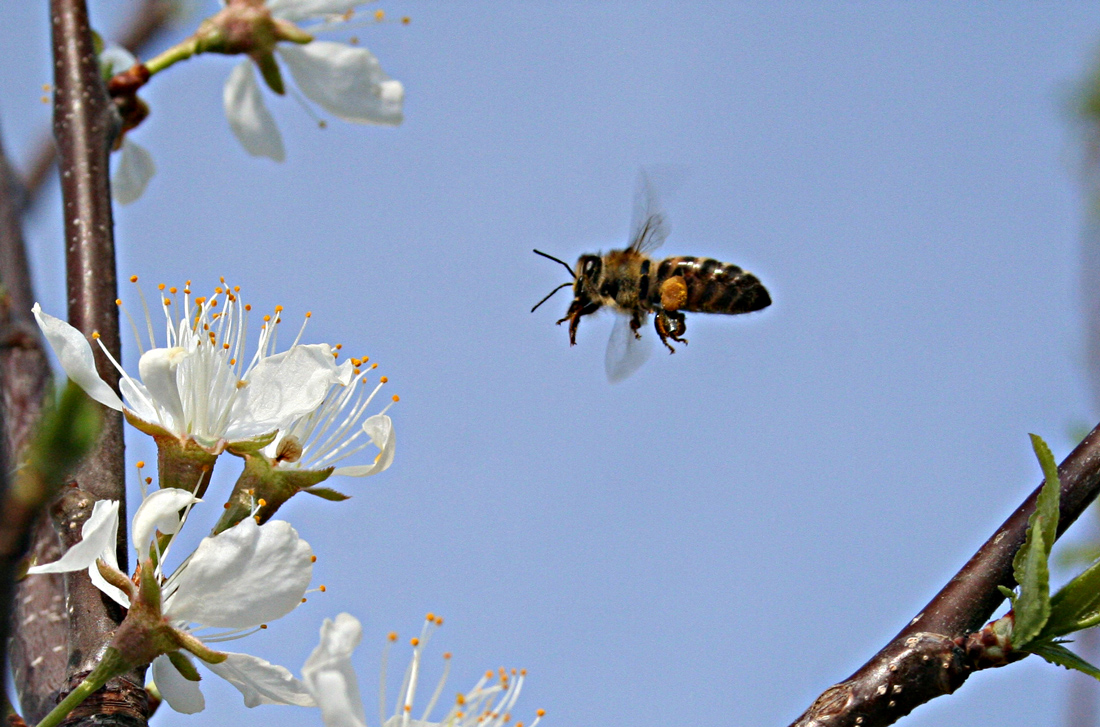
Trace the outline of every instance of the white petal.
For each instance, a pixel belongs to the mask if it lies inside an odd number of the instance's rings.
[[[249,60],[245,60],[234,68],[226,82],[223,94],[224,109],[232,131],[249,154],[267,157],[277,161],[285,160],[285,151],[280,133],[273,118],[264,103],[261,90],[256,80]]]
[[[376,58],[364,48],[326,41],[314,41],[304,45],[283,43],[276,47],[289,68],[296,84],[305,95],[339,118],[352,122],[397,125],[402,122],[403,86],[385,74]]]
[[[245,518],[241,523],[215,536],[204,538],[177,578],[178,589],[166,600],[165,611],[169,618],[215,627],[232,628],[248,628],[280,618],[298,606],[312,576],[311,548],[286,521],[270,521],[261,527],[251,518]]]
[[[375,462],[370,465],[339,467],[334,470],[333,475],[360,477],[372,475],[383,471],[391,465],[395,455],[395,434],[393,430],[392,421],[387,415],[374,415],[365,420],[362,425],[363,430],[371,439],[373,444],[381,450]]]
[[[328,15],[341,14],[353,9],[359,5],[365,4],[369,0],[268,0],[266,5],[274,17],[292,21],[304,20]]]
[[[179,346],[171,348],[155,348],[145,352],[139,359],[139,373],[143,384],[155,402],[162,416],[167,420],[163,422],[170,430],[182,433],[185,428],[186,421],[177,380],[177,368],[188,356],[187,351]]]
[[[362,631],[359,621],[347,613],[341,613],[333,620],[325,619],[322,625],[320,643],[311,654],[302,669],[303,679],[322,711],[322,718],[326,727],[364,727],[365,716],[357,680],[349,657],[361,641]]]
[[[37,302],[32,309],[39,326],[56,355],[65,373],[93,399],[102,404],[118,411],[122,410],[122,402],[110,386],[102,380],[96,370],[91,347],[84,335],[69,324],[42,311]]]
[[[113,75],[129,69],[137,63],[137,59],[131,53],[121,46],[116,44],[111,44],[104,49],[99,55],[98,59],[101,68]]]
[[[234,441],[278,428],[292,420],[310,413],[320,405],[332,385],[340,381],[341,371],[335,364],[330,348],[327,344],[297,345],[287,351],[265,358],[252,369],[247,378],[247,385],[234,407],[232,418],[234,424],[226,434],[227,440]]]
[[[94,505],[90,518],[82,525],[82,539],[66,551],[59,560],[48,564],[35,566],[28,569],[28,574],[70,572],[82,570],[94,566],[96,560],[110,554],[109,564],[118,565],[114,553],[118,529],[118,514],[119,502],[115,500],[99,500]]]
[[[290,671],[283,667],[250,655],[230,652],[224,662],[205,664],[210,670],[228,681],[242,693],[246,707],[250,708],[263,704],[281,704],[308,707],[317,706],[304,684],[293,676]]]
[[[198,683],[185,679],[174,666],[166,655],[162,655],[155,658],[152,663],[152,672],[153,680],[161,695],[175,711],[187,714],[192,714],[202,711],[205,707],[205,702]]]
[[[132,519],[131,541],[138,554],[139,560],[148,557],[148,548],[156,530],[168,534],[175,534],[180,526],[180,511],[188,505],[202,501],[186,490],[177,488],[164,488],[154,492],[144,499]]]
[[[156,170],[152,155],[143,147],[131,141],[128,135],[123,138],[119,159],[111,179],[111,188],[112,196],[119,204],[126,205],[135,201],[142,196]]]

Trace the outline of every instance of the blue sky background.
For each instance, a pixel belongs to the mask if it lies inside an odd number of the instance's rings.
[[[495,666],[526,666],[530,675],[515,720],[547,708],[547,725],[788,724],[826,687],[850,674],[912,617],[1040,480],[1026,434],[1041,433],[1063,457],[1074,429],[1096,421],[1085,368],[1080,276],[1085,207],[1079,181],[1080,135],[1069,110],[1075,88],[1100,50],[1100,7],[1092,4],[454,3],[407,1],[376,6],[413,20],[355,31],[406,89],[406,123],[394,130],[331,121],[323,132],[293,99],[268,99],[288,145],[286,164],[248,158],[230,134],[221,109],[221,86],[236,58],[198,58],[156,78],[143,93],[153,113],[133,138],[153,152],[159,171],[143,200],[116,212],[120,274],[209,289],[225,274],[261,309],[283,304],[292,327],[310,309],[312,335],[371,355],[399,395],[397,460],[384,475],[334,485],[356,496],[349,503],[293,502],[282,511],[320,555],[316,578],[330,589],[264,633],[231,646],[298,669],[315,643],[320,619],[346,609],[364,621],[365,639],[357,657],[370,724],[377,724],[374,685],[385,632],[411,636],[428,610],[447,618],[427,662],[454,651],[453,694]],[[611,316],[584,320],[574,349],[555,322],[569,303],[564,292],[532,316],[528,309],[565,276],[561,267],[530,254],[534,246],[565,258],[625,245],[636,173],[651,164],[675,164],[688,171],[667,205],[673,231],[662,253],[712,256],[753,270],[769,288],[775,305],[750,317],[688,316],[690,347],[653,360],[628,381],[611,387],[602,369]],[[959,693],[917,709],[905,725],[1059,724],[1070,676],[1031,659],[972,677]],[[9,153],[20,163],[50,118],[39,87],[50,79],[45,3],[5,3],[0,10],[0,116]],[[58,189],[54,181],[27,225],[39,298],[47,311],[65,313]],[[235,690],[211,677],[203,687],[221,723],[321,724],[316,714],[282,706],[245,711]],[[92,9],[106,35],[119,24],[127,4],[99,2]],[[166,709],[155,718],[163,726],[199,723]],[[226,459],[214,478],[228,489],[238,465]],[[127,457],[150,458],[148,445],[134,438]]]

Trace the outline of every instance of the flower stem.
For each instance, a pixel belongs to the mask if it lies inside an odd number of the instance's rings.
[[[144,64],[152,76],[178,62],[191,58],[197,51],[196,39],[192,37],[164,51]]]
[[[57,727],[72,711],[111,679],[124,673],[132,666],[125,660],[117,649],[107,647],[102,659],[93,671],[48,714],[38,723],[37,727]]]

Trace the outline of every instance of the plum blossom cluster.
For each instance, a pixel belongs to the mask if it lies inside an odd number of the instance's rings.
[[[385,471],[394,462],[394,425],[387,412],[399,398],[376,404],[387,377],[371,378],[377,365],[364,356],[340,360],[342,346],[303,342],[309,313],[288,347],[278,345],[283,308],[259,315],[224,278],[209,296],[195,296],[189,282],[180,288],[160,285],[152,306],[134,279],[143,314],[135,317],[123,307],[139,352],[136,374],[126,370],[92,334],[92,344],[81,332],[35,305],[33,313],[66,374],[97,402],[121,412],[132,426],[153,438],[158,450],[157,487],[150,490],[151,478],[141,484],[142,500],[130,523],[129,539],[138,563],[132,573],[121,572],[115,553],[121,526],[118,501],[96,501],[82,527],[80,540],[55,562],[31,566],[28,575],[85,571],[95,585],[127,611],[97,667],[40,725],[58,725],[76,705],[112,677],[148,665],[152,689],[172,708],[188,715],[205,709],[199,666],[234,685],[248,707],[271,703],[319,708],[326,727],[367,727],[351,656],[362,637],[361,623],[346,612],[322,624],[320,643],[302,666],[300,680],[287,668],[246,653],[221,650],[221,644],[260,632],[307,601],[316,555],[287,521],[272,519],[282,504],[300,491],[337,502],[348,496],[320,484],[334,476],[365,477]],[[446,671],[419,719],[411,718],[425,645],[442,620],[430,613],[417,639],[391,716],[380,703],[380,727],[428,727],[432,725],[499,727],[508,724],[525,677],[524,672],[491,672],[455,701],[439,723],[428,721],[443,691]],[[175,551],[178,535],[196,513],[205,513],[214,464],[227,452],[245,463],[210,533],[186,556]],[[95,369],[94,342],[119,373],[121,398]],[[260,319],[254,342],[249,339],[254,317]]]
[[[143,64],[119,47],[108,48],[99,58],[105,76],[111,79],[108,88],[122,113],[124,134],[118,146],[121,152],[112,180],[112,192],[116,200],[125,205],[141,197],[156,170],[151,155],[124,133],[140,124],[149,110],[137,97],[137,90],[153,76],[180,61],[204,53],[246,56],[230,73],[223,88],[223,107],[231,130],[248,154],[284,161],[286,154],[283,138],[265,102],[260,82],[276,95],[285,96],[288,90],[283,71],[288,71],[298,91],[289,91],[301,100],[299,94],[337,118],[354,123],[395,126],[403,121],[404,86],[387,75],[372,52],[359,45],[317,39],[317,35],[348,27],[355,22],[383,23],[385,15],[380,10],[361,20],[354,11],[368,0],[226,0],[219,12],[204,21],[192,36]]]

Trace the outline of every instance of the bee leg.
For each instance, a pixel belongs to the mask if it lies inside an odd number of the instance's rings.
[[[638,311],[632,313],[630,324],[630,327],[633,332],[636,339],[641,339],[641,335],[638,330],[645,324],[648,315]]]
[[[688,344],[687,340],[681,337],[686,331],[686,319],[684,314],[674,311],[660,310],[657,314],[655,320],[655,328],[663,343],[672,353],[676,352],[674,348],[668,341],[669,338],[679,343]]]
[[[569,326],[570,346],[576,345],[576,333],[579,323],[580,317],[596,312],[601,306],[601,304],[593,301],[583,301],[579,298],[575,298],[568,311],[565,317],[556,322],[559,325],[567,320],[569,320]]]

